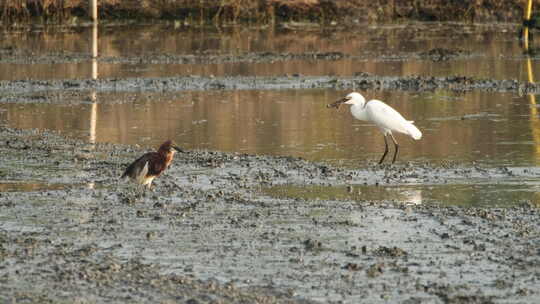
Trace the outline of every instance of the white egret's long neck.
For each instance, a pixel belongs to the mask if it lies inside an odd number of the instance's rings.
[[[353,105],[350,108],[352,116],[359,120],[368,120],[366,109],[364,105],[364,103],[357,103]]]

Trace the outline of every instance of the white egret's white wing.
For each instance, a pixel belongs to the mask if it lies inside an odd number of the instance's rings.
[[[422,133],[418,129],[412,122],[405,120],[402,115],[395,110],[391,107],[383,102],[378,100],[370,100],[366,105],[366,112],[370,120],[385,132],[392,131],[398,132],[409,135],[416,140],[420,139],[422,137]]]

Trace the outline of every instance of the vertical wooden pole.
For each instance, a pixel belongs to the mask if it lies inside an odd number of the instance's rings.
[[[98,79],[98,25],[95,21],[92,27],[92,35],[91,42],[92,46],[91,73],[91,77],[94,81]],[[97,113],[97,94],[95,90],[92,90],[90,98],[92,102],[92,108],[90,120],[90,141],[93,145],[96,140]]]
[[[99,22],[98,21],[98,17],[97,2],[99,0],[89,0],[90,10],[90,14],[91,20],[95,23]]]
[[[98,64],[97,60],[98,54],[98,17],[97,0],[89,0],[90,16],[93,23],[91,33],[91,51],[92,55],[91,64],[91,78],[95,80],[98,78]],[[98,117],[97,116],[98,109],[97,98],[97,93],[94,89],[90,93],[90,98],[92,102],[90,113],[90,120],[89,141],[93,149],[95,146],[96,141],[97,121]],[[94,182],[91,182],[86,186],[90,189],[94,189],[95,185]]]
[[[97,133],[98,112],[97,93],[95,89],[90,92],[90,99],[92,102],[90,116],[90,120],[89,141],[93,148],[95,146],[97,136],[96,131]],[[95,20],[92,25],[91,36],[91,51],[92,55],[91,62],[91,77],[93,80],[97,80],[99,75],[98,74],[98,24]],[[93,182],[88,185],[89,189],[95,187]]]
[[[98,56],[98,25],[99,24],[95,23],[92,25],[91,38],[91,50],[92,58],[97,58]],[[95,74],[93,72],[92,77],[95,79],[98,77],[93,75]]]

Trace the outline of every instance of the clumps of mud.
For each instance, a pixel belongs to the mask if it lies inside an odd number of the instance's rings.
[[[317,52],[295,53],[284,53],[263,52],[259,53],[249,53],[237,55],[228,54],[224,55],[205,54],[199,55],[157,54],[145,54],[144,56],[132,57],[111,57],[113,56],[99,58],[99,62],[121,64],[212,64],[235,63],[245,62],[248,63],[266,63],[270,62],[299,60],[310,61],[318,61],[322,60],[329,61],[333,61],[350,58],[350,55],[340,52]]]
[[[186,55],[180,54],[148,53],[138,56],[101,56],[94,59],[101,63],[126,64],[213,64],[236,63],[264,63],[280,61],[302,60],[309,61],[321,60],[334,61],[349,58],[353,58],[353,56],[340,52],[315,52],[295,53],[253,52],[255,53],[235,54],[190,54]],[[68,52],[36,54],[28,50],[19,49],[12,47],[0,48],[0,63],[23,64],[46,64],[75,63],[86,62],[92,59],[91,54],[79,53],[72,53]]]
[[[458,49],[433,48],[427,51],[419,53],[419,58],[423,59],[427,59],[431,60],[435,62],[447,61],[466,56],[470,56],[470,52]]]
[[[117,92],[168,92],[210,90],[271,90],[324,88],[374,90],[397,90],[413,92],[431,91],[441,89],[463,92],[472,90],[493,92],[540,93],[540,84],[508,80],[479,79],[461,76],[434,77],[426,76],[408,76],[404,77],[386,76],[378,76],[365,73],[359,73],[353,77],[305,76],[291,77],[287,76],[275,77],[250,77],[246,76],[230,77],[197,77],[193,76],[183,77],[107,79],[87,80],[72,79],[68,80],[30,80],[0,81],[0,101],[14,101],[19,95],[22,99],[38,92],[49,92],[61,91],[65,94],[70,91]]]
[[[29,131],[0,127],[1,175],[6,180],[72,183],[70,188],[0,193],[0,279],[0,302],[13,301],[32,303],[81,301],[91,299],[96,302],[283,303],[339,302],[379,301],[414,302],[418,299],[434,302],[534,302],[538,294],[533,276],[540,265],[538,240],[540,223],[540,210],[527,205],[504,208],[468,208],[431,205],[402,206],[389,201],[377,203],[361,200],[337,200],[268,197],[259,190],[268,185],[331,185],[368,184],[444,183],[447,179],[480,176],[496,179],[502,176],[525,177],[535,173],[506,168],[482,168],[461,164],[406,164],[344,168],[297,158],[200,151],[178,154],[169,170],[155,182],[155,190],[139,197],[131,184],[118,183],[118,178],[126,164],[148,149],[138,147],[108,144],[91,144],[65,138],[52,132]]]
[[[45,64],[74,63],[88,61],[93,57],[89,54],[62,51],[64,52],[52,52],[44,54],[39,54],[27,49],[21,49],[11,46],[0,47],[0,62],[4,63],[21,64]]]
[[[365,60],[371,57],[367,55],[353,55],[340,52],[315,52],[293,53],[255,52],[254,53],[236,54],[177,54],[149,53],[137,56],[101,56],[94,59],[99,63],[120,64],[216,64],[239,63],[270,63],[282,61],[336,61],[345,59],[356,60]],[[0,63],[21,64],[45,64],[76,63],[87,62],[93,58],[89,54],[64,52],[62,53],[55,53],[35,54],[27,50],[22,50],[11,47],[0,48]],[[428,51],[395,56],[381,55],[376,59],[383,60],[407,60],[411,59],[428,60],[439,62],[471,57],[471,53],[467,51],[457,49],[455,50],[439,48],[435,48]]]
[[[157,264],[147,263],[138,258],[120,259],[107,254],[122,248],[122,245],[116,245],[111,248],[104,248],[94,243],[82,246],[76,243],[64,243],[56,241],[53,245],[51,239],[37,240],[36,235],[17,238],[13,239],[0,233],[1,244],[5,255],[0,255],[0,263],[20,259],[26,261],[24,266],[12,275],[10,284],[17,283],[25,287],[10,295],[5,288],[0,294],[0,299],[28,303],[60,302],[65,301],[70,302],[79,299],[83,301],[90,298],[102,303],[123,301],[132,302],[146,302],[156,298],[163,302],[207,303],[218,301],[224,303],[253,303],[257,302],[272,303],[298,303],[287,294],[274,291],[270,288],[262,287],[250,289],[238,288],[233,284],[223,284],[214,280],[203,281],[189,276],[174,274],[163,274],[168,271]],[[48,289],[34,288],[28,284],[32,283],[41,285],[46,282]],[[47,270],[38,275],[32,273],[32,269],[37,270],[42,269]]]
[[[396,247],[391,247],[381,246],[374,251],[374,254],[378,256],[384,256],[395,257],[406,256],[407,254],[408,253],[404,250],[400,248]]]

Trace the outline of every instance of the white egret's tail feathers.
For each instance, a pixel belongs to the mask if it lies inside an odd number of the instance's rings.
[[[420,140],[422,136],[422,135],[421,131],[413,124],[412,123],[408,124],[406,128],[407,128],[407,132],[412,138],[416,140]]]

